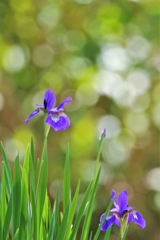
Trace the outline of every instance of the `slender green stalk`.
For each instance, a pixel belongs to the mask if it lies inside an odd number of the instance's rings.
[[[125,229],[124,236],[123,235],[123,240],[127,239],[126,238],[129,226],[128,224]]]
[[[126,235],[128,230],[127,218],[123,218],[121,219],[120,232],[120,236],[119,240],[125,240]]]
[[[45,147],[47,141],[48,133],[49,135],[50,126],[48,125],[44,122],[44,139],[43,143],[41,156],[40,160],[42,161],[44,155]]]
[[[46,193],[48,174],[48,167],[47,140],[48,135],[50,127],[44,123],[44,138],[41,156],[39,161],[38,172],[38,176],[36,186],[36,203],[37,207],[36,214],[36,219],[37,235],[37,239],[40,240],[44,238],[45,234],[45,229],[43,225],[44,223],[43,221],[49,220],[45,218],[45,219],[43,218],[44,216],[43,214],[45,206]],[[47,216],[46,214],[44,215]]]
[[[39,187],[40,178],[42,169],[44,154],[47,141],[48,133],[49,135],[50,126],[46,124],[45,123],[44,121],[44,138],[42,147],[42,151],[40,159],[40,168],[38,176],[37,184],[36,195],[37,196],[39,188]]]

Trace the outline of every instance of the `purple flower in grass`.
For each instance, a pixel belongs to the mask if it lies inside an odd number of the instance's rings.
[[[42,111],[47,114],[47,117],[45,122],[49,125],[56,131],[64,130],[68,127],[70,126],[70,120],[66,114],[65,115],[63,107],[71,101],[73,100],[71,99],[73,98],[69,97],[63,100],[61,104],[58,107],[54,108],[53,107],[56,101],[56,97],[53,91],[51,90],[47,90],[44,95],[44,99],[43,104],[36,104],[37,108],[37,109],[33,111],[25,121],[25,123],[28,123],[30,119],[34,117],[36,115],[41,111]]]
[[[122,191],[124,192],[120,192],[117,198],[117,201],[114,201],[115,197],[115,191],[112,191],[111,198],[112,201],[113,199],[114,208],[109,211],[109,214],[102,225],[101,230],[103,231],[107,231],[108,228],[114,224],[118,225],[119,226],[121,225],[121,221],[122,219],[126,219],[127,223],[129,223],[132,221],[136,224],[138,224],[141,229],[142,227],[142,229],[146,226],[146,222],[141,213],[137,212],[134,207],[132,207],[128,206],[128,195],[126,190]],[[105,214],[102,214],[100,218],[100,222],[102,221]]]

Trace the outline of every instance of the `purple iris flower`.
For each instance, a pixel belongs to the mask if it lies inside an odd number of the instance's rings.
[[[34,117],[36,115],[41,111],[42,111],[45,113],[47,113],[47,117],[45,122],[49,125],[56,131],[64,130],[68,127],[70,126],[70,120],[66,114],[65,115],[63,107],[71,101],[73,100],[71,99],[73,98],[69,97],[63,100],[61,104],[58,107],[54,108],[53,107],[56,101],[56,97],[53,91],[51,90],[47,90],[44,95],[44,99],[43,104],[36,104],[37,108],[37,109],[33,111],[25,121],[25,123],[28,123],[30,119]]]
[[[115,191],[112,191],[111,198],[114,202],[114,208],[109,211],[109,214],[106,218],[101,228],[102,231],[106,231],[108,228],[114,224],[120,226],[121,220],[122,219],[126,219],[127,223],[129,223],[132,221],[136,224],[138,224],[141,229],[142,227],[142,229],[146,226],[146,222],[141,213],[137,212],[134,207],[132,207],[128,206],[128,195],[126,190],[122,191],[124,192],[120,192],[117,198],[117,201],[114,201],[115,197]],[[100,222],[102,221],[105,214],[102,214],[100,218]]]

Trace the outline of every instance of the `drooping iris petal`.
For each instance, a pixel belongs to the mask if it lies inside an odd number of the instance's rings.
[[[134,223],[139,225],[139,227],[143,229],[146,225],[146,222],[141,213],[137,212],[133,213],[132,215]]]
[[[25,121],[25,123],[28,123],[31,118],[32,118],[40,112],[40,111],[41,110],[37,109],[33,111]]]
[[[57,108],[53,108],[47,113],[50,115],[58,114],[59,112],[63,112],[65,110],[63,109],[62,108],[58,110]]]
[[[120,192],[117,199],[117,203],[119,207],[119,208],[121,215],[123,212],[124,210],[125,212],[127,205],[128,207],[128,198],[125,192],[121,192],[121,194]]]
[[[116,219],[116,218],[113,214],[112,216],[108,216],[104,222],[101,228],[102,231],[107,231],[107,229],[115,223]],[[100,223],[103,219],[104,213],[100,218]]]
[[[110,211],[108,211],[116,217],[115,224],[119,226],[120,226],[120,220],[119,220],[121,216],[120,217],[119,209],[115,208],[111,209]]]
[[[67,98],[63,100],[57,108],[57,110],[58,110],[62,108],[64,107],[62,106],[64,106],[70,102],[71,100],[72,102],[72,98],[71,97],[67,97]]]
[[[120,219],[116,216],[115,224],[119,227],[120,227]]]
[[[43,109],[44,107],[44,105],[42,104],[36,104],[36,106]]]
[[[53,91],[49,89],[49,90],[46,91],[44,95],[44,103],[46,103],[46,108],[48,111],[51,110],[56,101],[56,97]],[[44,107],[45,109],[45,106]]]
[[[70,120],[67,116],[66,114],[62,113],[61,114],[57,114],[49,115],[46,120],[47,125],[48,124],[56,131],[64,130],[70,126]]]
[[[128,216],[128,223],[132,222],[133,220],[133,213],[129,213]]]

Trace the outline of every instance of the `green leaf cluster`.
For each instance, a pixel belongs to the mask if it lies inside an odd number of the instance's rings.
[[[44,144],[41,158],[35,161],[34,146],[33,139],[27,148],[23,163],[21,166],[18,154],[14,162],[13,175],[11,172],[8,159],[7,158],[3,144],[1,144],[1,149],[3,160],[2,165],[2,169],[0,195],[0,239],[9,240],[9,239],[18,240],[76,240],[79,233],[81,240],[85,240],[90,239],[97,240],[99,236],[101,224],[97,230],[95,236],[90,232],[90,228],[94,202],[96,195],[101,168],[99,166],[99,162],[100,152],[102,148],[103,140],[103,136],[100,140],[99,145],[98,154],[92,181],[90,183],[79,206],[78,212],[76,212],[80,188],[80,180],[78,183],[74,194],[71,193],[70,176],[69,145],[67,151],[64,170],[63,189],[63,212],[60,211],[60,203],[58,191],[57,192],[55,201],[52,207],[50,201],[47,191],[48,167],[47,141],[44,141]],[[111,205],[111,203],[106,212],[106,217]],[[105,239],[109,239],[109,234],[107,233]]]

